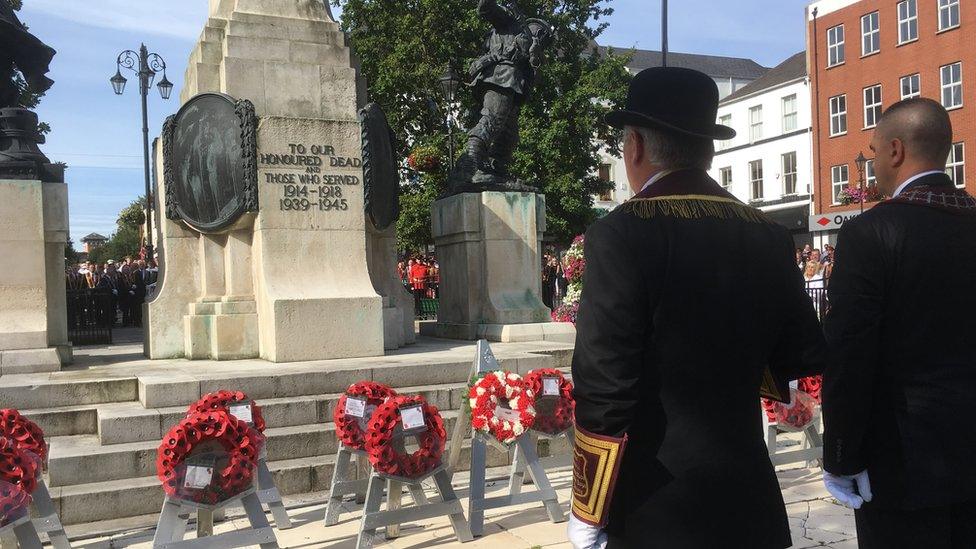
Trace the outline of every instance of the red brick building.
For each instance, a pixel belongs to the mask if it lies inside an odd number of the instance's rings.
[[[919,95],[940,101],[949,110],[954,129],[954,145],[947,169],[959,185],[976,191],[976,174],[966,160],[967,152],[976,155],[976,48],[972,33],[976,32],[976,0],[816,0],[807,7],[808,64],[811,88],[813,122],[814,214],[857,213],[860,203],[842,204],[844,187],[859,185],[859,171],[854,160],[861,151],[869,160],[872,156],[869,146],[877,119],[884,108],[906,97]],[[873,173],[870,160],[865,170],[865,178],[870,185]],[[815,228],[818,215],[811,219],[811,229]]]

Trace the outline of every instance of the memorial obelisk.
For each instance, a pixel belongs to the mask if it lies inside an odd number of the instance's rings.
[[[177,357],[222,359],[260,357],[273,362],[283,362],[383,355],[383,301],[373,288],[367,268],[360,125],[357,116],[360,96],[356,70],[344,36],[322,0],[210,0],[210,17],[191,57],[181,98],[185,105],[201,93],[220,93],[243,106],[247,100],[256,114],[254,172],[256,195],[236,222],[214,233],[184,222],[165,201],[186,200],[192,191],[174,192],[181,166],[166,168],[166,134],[156,162],[160,180],[160,209],[168,214],[162,221],[162,281],[158,297],[148,304],[147,355],[153,358]],[[241,124],[242,138],[247,142],[247,124]]]

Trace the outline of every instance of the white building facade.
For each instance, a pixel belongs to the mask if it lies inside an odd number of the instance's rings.
[[[776,67],[764,76],[721,101],[718,113],[718,123],[732,127],[738,133],[733,140],[716,141],[716,155],[709,175],[739,199],[762,210],[774,220],[790,229],[797,247],[813,242],[808,229],[813,178],[810,88],[806,74],[805,53],[800,52]]]
[[[668,65],[698,70],[710,76],[719,88],[720,98],[724,98],[743,89],[764,75],[768,69],[749,59],[678,53],[668,54]],[[594,208],[610,211],[633,196],[628,183],[622,158],[615,156],[604,150],[601,154],[601,164],[598,175],[602,179],[613,182],[613,188],[609,192],[594,196]],[[631,60],[626,69],[633,75],[646,68],[662,65],[660,52],[645,50],[635,50],[631,52]]]

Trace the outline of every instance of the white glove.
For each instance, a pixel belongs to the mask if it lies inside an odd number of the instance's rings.
[[[575,549],[605,549],[608,541],[608,536],[599,528],[590,525],[578,519],[575,515],[571,515],[568,524],[568,539]]]
[[[118,295],[118,290],[114,289],[112,291],[113,295]]]
[[[834,475],[824,470],[823,477],[825,486],[829,493],[841,503],[846,506],[853,509],[859,509],[864,502],[870,502],[873,496],[872,494],[867,469],[854,475]]]

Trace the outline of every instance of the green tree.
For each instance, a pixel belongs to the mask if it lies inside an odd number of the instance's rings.
[[[623,103],[629,78],[625,68],[626,58],[614,55],[595,56],[594,43],[607,25],[599,20],[613,12],[605,0],[516,0],[525,16],[543,18],[553,26],[554,38],[533,92],[520,114],[521,138],[512,170],[524,180],[542,189],[546,195],[549,237],[566,243],[595,219],[591,196],[608,188],[609,183],[595,177],[601,144],[618,152],[617,134],[603,123],[604,112]],[[342,28],[347,32],[368,84],[369,100],[379,102],[399,136],[401,158],[405,158],[416,145],[434,143],[446,150],[442,109],[431,103],[441,98],[440,79],[449,63],[462,71],[479,55],[489,26],[478,17],[476,0],[331,0],[342,7]],[[402,218],[397,227],[402,246],[420,247],[429,243],[429,207],[444,185],[446,161],[437,173],[411,174],[401,201]],[[470,112],[475,100],[465,87],[460,94],[461,113]],[[455,132],[459,152],[464,146],[463,130]]]
[[[89,259],[97,263],[103,263],[109,259],[119,260],[127,256],[136,256],[140,251],[142,243],[141,234],[141,226],[145,221],[145,210],[146,202],[144,197],[140,197],[120,211],[117,221],[117,229],[104,245],[90,252]]]
[[[73,240],[70,238],[68,238],[65,244],[65,261],[66,265],[72,265],[78,263],[79,259],[79,254],[74,246]]]

